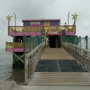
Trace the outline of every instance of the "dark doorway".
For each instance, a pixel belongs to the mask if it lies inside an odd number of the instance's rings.
[[[61,36],[48,36],[49,44],[50,48],[61,48]]]
[[[55,43],[56,45],[56,37],[54,36],[50,36],[49,39],[49,44],[50,48],[55,48],[56,47]]]
[[[59,40],[58,42],[58,36],[50,36],[48,37],[49,39],[49,44],[50,48],[58,48],[58,44]]]

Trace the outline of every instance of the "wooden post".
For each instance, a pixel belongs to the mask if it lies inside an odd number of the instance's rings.
[[[81,35],[80,37],[80,48],[81,46]]]
[[[86,36],[86,49],[88,49],[88,36]]]

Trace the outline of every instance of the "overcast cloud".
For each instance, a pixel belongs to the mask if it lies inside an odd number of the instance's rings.
[[[12,21],[11,19],[10,25],[14,25],[15,24],[14,13],[16,13],[16,19],[17,17],[16,23],[18,26],[22,25],[22,19],[42,19],[40,18],[49,19],[61,19],[61,24],[63,25],[66,21],[67,23],[67,15],[69,11],[70,13],[70,18],[69,20],[70,24],[73,24],[73,22],[71,14],[77,13],[79,16],[77,22],[76,20],[77,29],[76,34],[83,37],[87,35],[90,37],[90,9],[89,11],[90,7],[90,0],[0,0],[0,10],[1,8],[0,17],[0,48],[5,48],[5,42],[8,41],[8,42],[12,41],[12,37],[8,36],[7,22],[6,17],[7,15],[11,15],[12,17]]]

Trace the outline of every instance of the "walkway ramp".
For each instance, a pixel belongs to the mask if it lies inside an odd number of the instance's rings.
[[[90,85],[90,77],[89,73],[85,72],[83,69],[79,69],[78,64],[76,66],[75,61],[74,57],[73,57],[67,52],[62,48],[46,48],[43,53],[41,59],[41,64],[44,60],[44,64],[41,65],[44,66],[44,65],[46,62],[51,64],[47,64],[47,66],[44,67],[49,67],[51,67],[49,66],[56,67],[56,64],[58,68],[58,72],[57,69],[55,73],[55,71],[51,71],[50,73],[50,70],[47,70],[46,73],[43,68],[45,68],[43,67],[40,68],[42,69],[44,70],[37,72],[39,71],[36,68],[36,71],[33,76],[28,85],[29,86],[64,86],[62,85],[67,86],[83,86],[83,85],[85,86]],[[69,71],[66,70],[70,68],[67,67],[71,67],[72,69],[73,70],[69,72]],[[74,63],[70,63],[70,62],[74,61]],[[63,66],[64,68],[66,71],[63,70]],[[77,70],[81,70],[81,72],[79,71]],[[53,65],[52,63],[53,61]],[[68,61],[69,63],[67,63]],[[39,66],[38,64],[37,68],[38,66]],[[74,66],[74,70],[73,68]]]
[[[82,86],[85,85],[83,86],[87,85],[85,86],[90,85],[90,75],[88,73],[84,72],[35,72],[33,77],[28,85],[33,86],[63,86],[61,85],[70,86]]]
[[[42,59],[46,60],[44,59],[51,60],[60,59],[69,60],[67,59],[72,60],[73,59],[74,61],[74,57],[73,57],[62,48],[45,48],[45,49],[42,55],[41,59],[44,60]]]
[[[27,90],[90,90],[90,74],[85,72],[35,72],[33,77],[28,85],[29,86],[22,86],[22,89]]]
[[[90,90],[90,86],[22,86],[22,89],[25,90]]]
[[[72,68],[73,65],[75,67],[73,68],[77,68],[77,65],[74,65],[75,64],[71,63],[72,64],[66,62],[71,62],[75,61],[74,58],[75,57],[73,57],[62,48],[46,48],[45,51],[44,51],[40,61],[48,61],[51,63],[47,65],[50,66],[50,65],[53,66],[57,65],[58,66],[58,70],[56,73],[55,71],[51,72],[47,71],[48,72],[35,72],[30,81],[28,85],[29,86],[21,85],[20,86],[18,85],[14,82],[13,81],[10,85],[4,82],[2,83],[1,87],[2,87],[6,84],[8,85],[8,89],[6,88],[0,90],[90,90],[90,73],[84,71],[82,72],[78,72],[76,71],[75,73],[74,69],[72,69],[73,71],[74,72],[62,71],[62,67],[65,67],[65,69],[70,66]],[[58,62],[56,64],[54,63],[53,65],[52,61]],[[67,65],[69,64],[69,66]]]
[[[47,72],[46,71],[44,72],[40,71],[35,72],[30,81],[28,85],[29,86],[21,85],[20,86],[16,85],[14,82],[11,84],[7,86],[9,86],[8,89],[2,89],[5,90],[56,90],[54,89],[59,90],[90,90],[90,73],[84,71],[80,72],[78,72],[74,69],[77,68],[78,68],[76,64],[75,65],[75,61],[74,57],[73,57],[62,48],[46,48],[43,53],[40,61],[42,62],[45,61],[42,66],[47,65],[47,66],[44,67],[47,67],[48,66]],[[54,70],[57,70],[58,69],[58,71],[52,71],[53,69],[50,67],[54,67],[55,65],[55,69]],[[72,70],[69,68],[73,68],[71,69],[74,70],[69,72],[68,69]],[[52,70],[50,71],[49,69],[51,68]],[[74,61],[74,63],[70,63],[72,62]],[[38,64],[37,68],[39,66]],[[45,63],[46,61],[46,64],[44,64]],[[57,69],[56,68],[57,66]],[[66,71],[63,71],[64,70]],[[10,87],[12,88],[9,88]]]

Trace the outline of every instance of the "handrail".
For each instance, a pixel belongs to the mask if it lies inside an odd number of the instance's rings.
[[[6,49],[9,48],[23,48],[24,47],[22,42],[6,42]]]
[[[15,31],[15,26],[9,26],[8,31],[8,33],[13,32],[21,32],[19,33],[28,32],[33,32],[31,31],[37,32],[42,30],[42,26],[35,27],[34,25],[34,27],[30,26],[16,26],[16,30]]]
[[[30,80],[34,72],[39,61],[41,57],[41,55],[43,51],[45,45],[45,41],[44,43],[42,43],[38,46],[32,51],[29,53],[25,54],[25,84],[29,84],[28,83]]]
[[[66,42],[62,43],[63,48],[75,57],[77,60],[82,66],[85,70],[90,71],[90,50],[84,49],[83,48],[70,43],[64,43]]]

